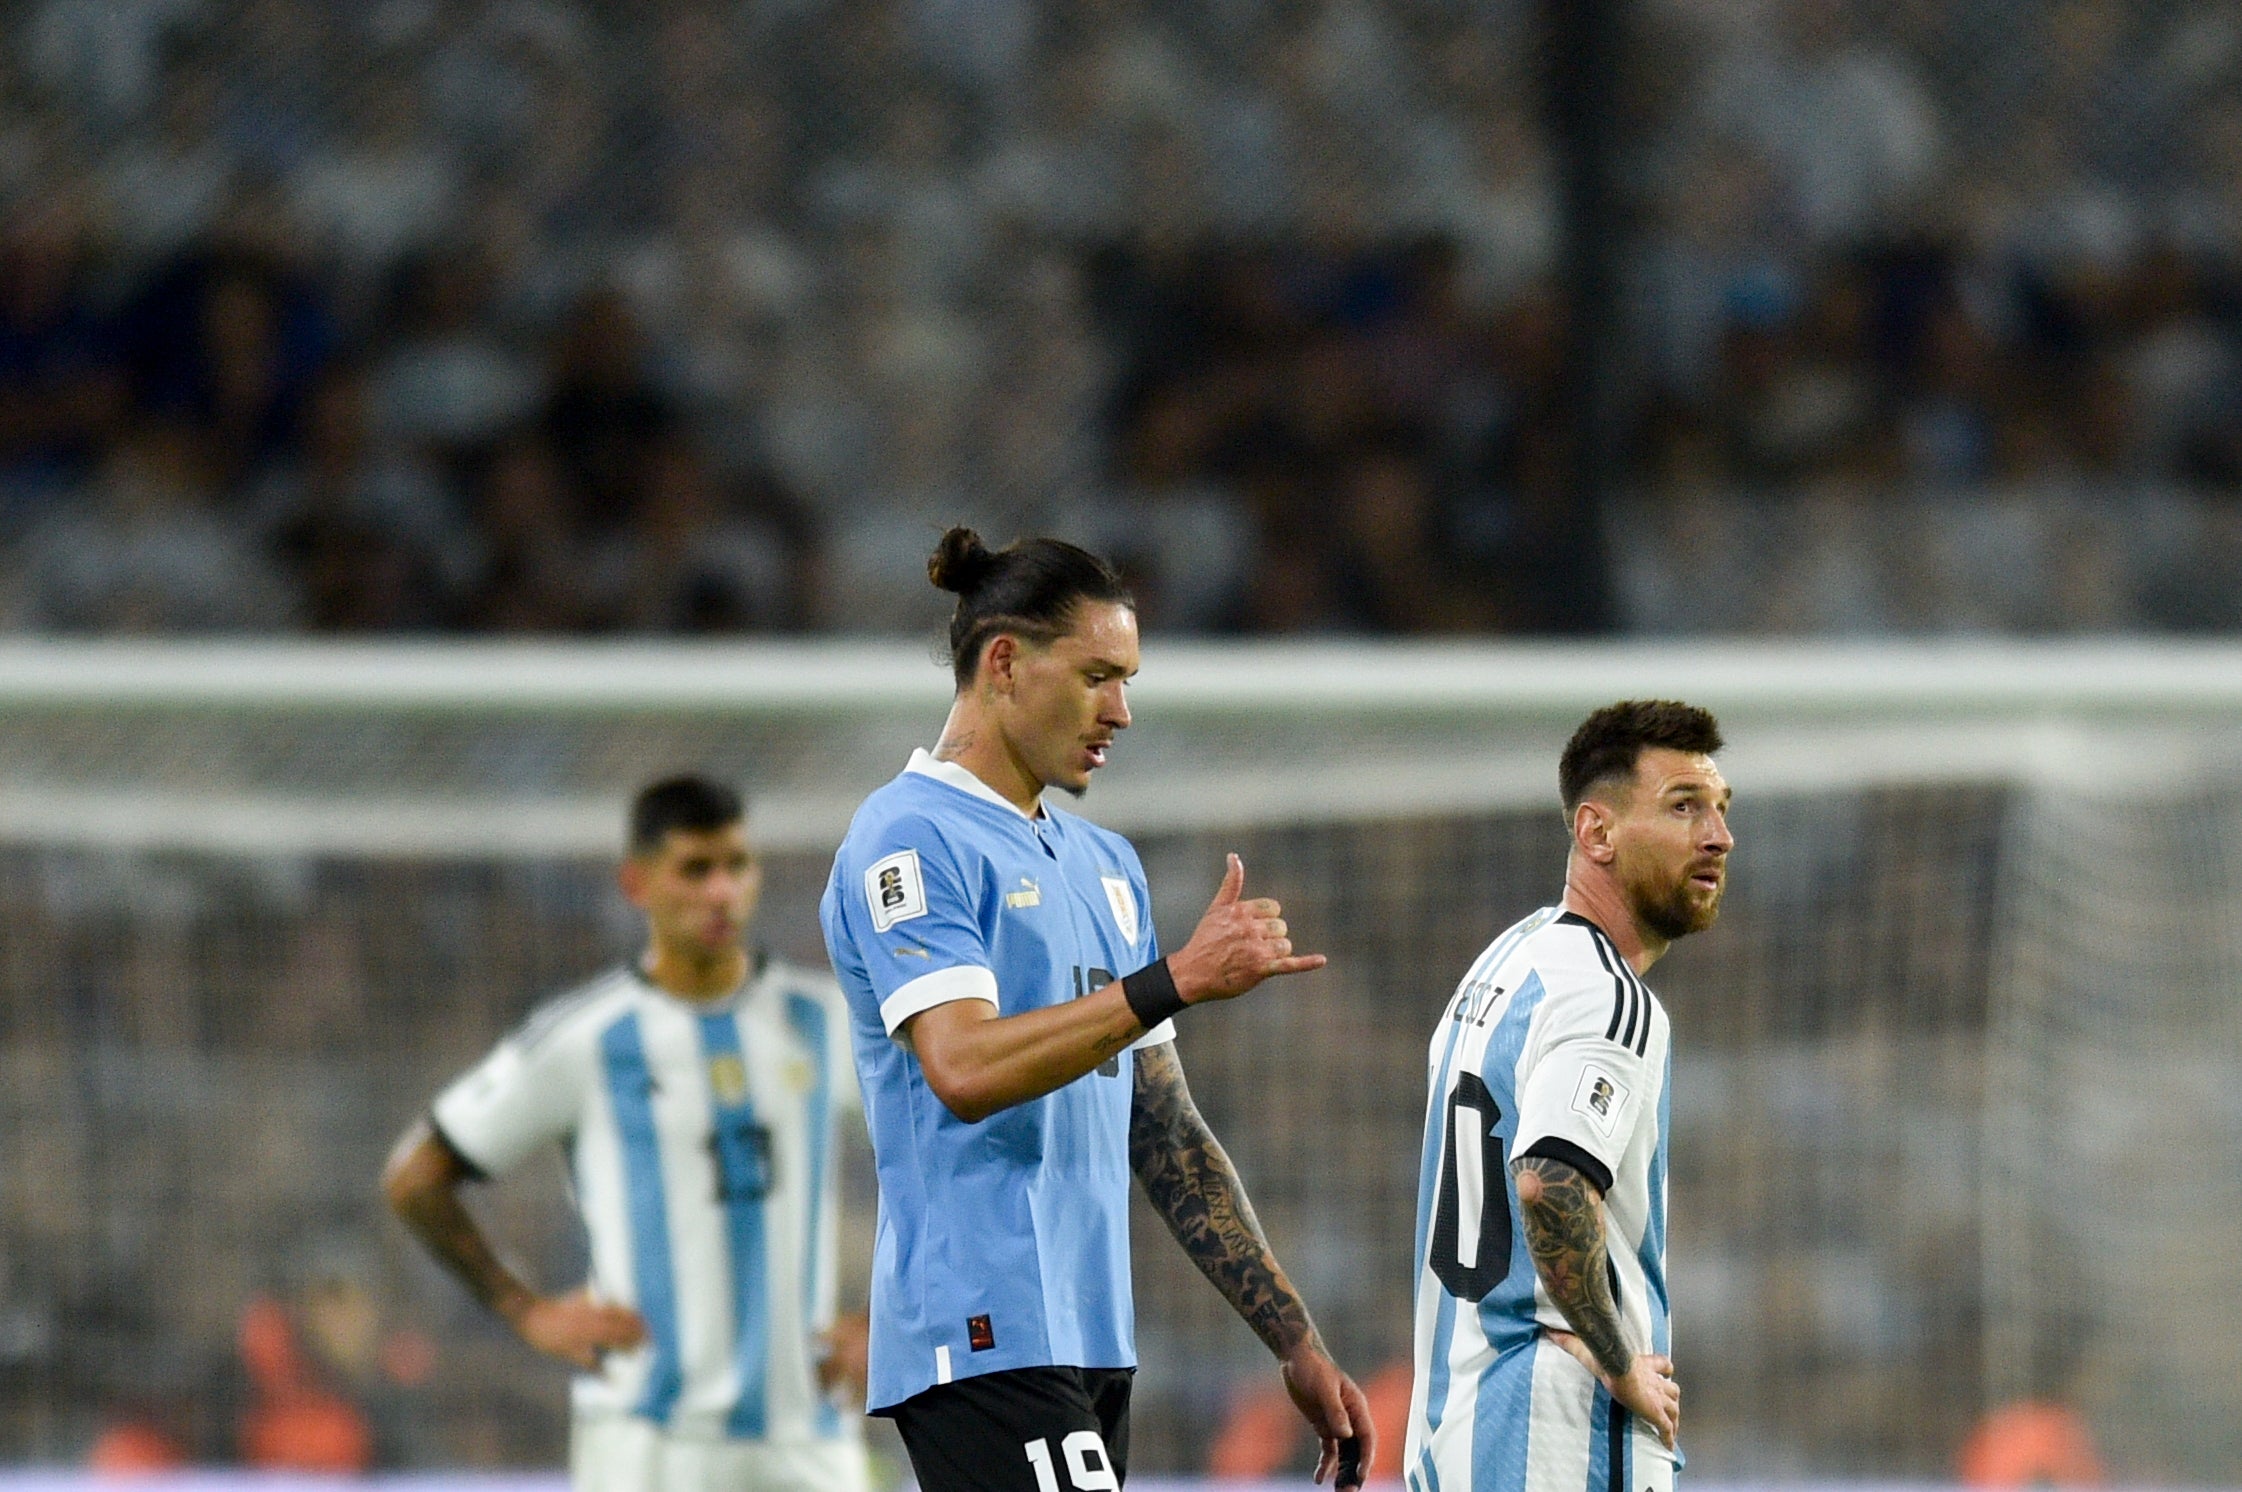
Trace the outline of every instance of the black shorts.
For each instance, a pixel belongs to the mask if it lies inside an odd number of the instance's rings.
[[[1114,1492],[1125,1480],[1129,1438],[1129,1404],[1134,1370],[1033,1367],[991,1373],[933,1387],[886,1411],[898,1426],[922,1492]]]

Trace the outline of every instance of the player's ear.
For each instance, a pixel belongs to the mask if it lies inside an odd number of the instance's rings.
[[[634,854],[626,856],[620,863],[617,872],[617,882],[626,899],[634,906],[643,906],[649,885],[649,867],[646,858]]]
[[[979,678],[1000,694],[1008,694],[1012,691],[1020,650],[1019,639],[1011,633],[999,632],[985,644],[981,660]]]
[[[1582,801],[1574,810],[1573,837],[1576,848],[1593,863],[1610,864],[1617,852],[1611,842],[1612,815],[1607,807],[1591,799]]]

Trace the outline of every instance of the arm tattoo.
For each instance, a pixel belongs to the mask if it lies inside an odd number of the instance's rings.
[[[506,1307],[534,1293],[499,1257],[457,1193],[456,1181],[451,1184],[423,1186],[398,1199],[395,1209],[400,1219],[446,1269],[459,1279],[481,1304],[503,1315]]]
[[[1524,1233],[1542,1279],[1566,1320],[1610,1378],[1625,1376],[1634,1355],[1627,1343],[1612,1292],[1600,1193],[1576,1168],[1545,1156],[1524,1156],[1512,1163],[1514,1176],[1531,1172],[1541,1180],[1541,1195],[1534,1203],[1522,1203]]]
[[[1275,1355],[1283,1358],[1304,1342],[1321,1342],[1307,1309],[1273,1254],[1230,1159],[1195,1107],[1172,1043],[1138,1051],[1130,1137],[1130,1163],[1147,1197],[1187,1255]]]

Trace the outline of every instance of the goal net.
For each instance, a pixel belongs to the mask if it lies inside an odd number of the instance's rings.
[[[2212,648],[1954,649],[1186,647],[1155,643],[1132,700],[1138,719],[1083,807],[1142,848],[1164,936],[1185,936],[1233,848],[1331,968],[1194,1017],[1182,1049],[1196,1092],[1339,1355],[1362,1378],[1404,1376],[1424,1044],[1456,977],[1494,932],[1558,893],[1565,838],[1553,803],[1556,750],[1585,710],[1621,696],[1680,695],[1722,714],[1739,844],[1724,920],[1655,971],[1676,1023],[1672,1273],[1693,1468],[1717,1481],[1823,1476],[1939,1478],[1989,1407],[2035,1396],[2078,1408],[2121,1477],[2231,1480],[2242,1464],[2242,1266],[2231,1243],[2242,1208],[2242,849],[2242,653]],[[277,1305],[312,1374],[360,1407],[389,1465],[549,1465],[564,1445],[562,1379],[486,1319],[381,1216],[373,1183],[386,1144],[438,1088],[540,999],[632,951],[634,924],[611,887],[624,798],[658,772],[705,768],[745,784],[770,873],[759,933],[783,954],[820,959],[813,905],[848,812],[937,729],[947,678],[920,647],[371,648],[42,646],[0,649],[0,1278],[0,1460],[74,1460],[117,1424],[150,1425],[208,1459],[236,1456],[241,1419],[271,1387],[243,1342]],[[1266,1356],[1147,1217],[1140,1217],[1137,1466],[1148,1472],[1299,1468],[1308,1448],[1268,1429]],[[553,1170],[477,1194],[494,1231],[548,1283],[582,1267]],[[872,1199],[862,1164],[853,1171],[845,1270],[862,1279]]]

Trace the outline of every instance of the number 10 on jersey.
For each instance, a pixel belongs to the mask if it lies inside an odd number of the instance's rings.
[[[1450,1294],[1473,1303],[1481,1300],[1508,1275],[1512,1260],[1512,1218],[1503,1144],[1494,1131],[1503,1114],[1480,1076],[1465,1072],[1457,1077],[1445,1111],[1444,1157],[1428,1262]]]

